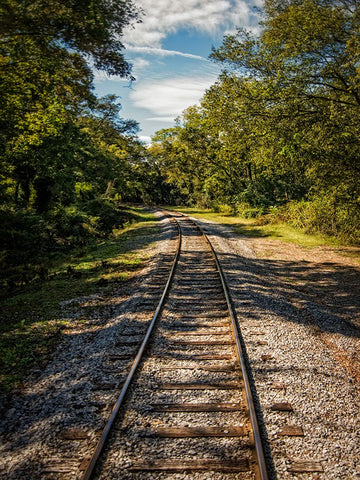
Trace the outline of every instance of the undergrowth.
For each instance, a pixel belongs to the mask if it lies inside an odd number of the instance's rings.
[[[31,367],[41,368],[47,360],[61,337],[63,329],[70,325],[73,321],[61,308],[60,303],[78,297],[97,294],[101,297],[111,294],[133,275],[142,266],[147,259],[141,249],[155,241],[159,226],[154,215],[141,209],[131,208],[131,213],[137,220],[114,232],[109,239],[99,239],[53,259],[48,268],[47,278],[38,278],[25,285],[18,285],[10,291],[4,288],[0,297],[0,391],[7,392],[22,381]]]
[[[196,217],[200,217],[222,224],[230,225],[237,234],[252,238],[265,238],[281,240],[282,241],[295,243],[302,246],[313,247],[325,245],[334,246],[342,246],[340,240],[332,236],[318,233],[308,233],[298,225],[291,225],[275,215],[267,217],[263,215],[252,218],[251,216],[245,217],[232,214],[229,212],[215,212],[209,209],[201,209],[189,207],[172,207],[169,209],[177,210]]]

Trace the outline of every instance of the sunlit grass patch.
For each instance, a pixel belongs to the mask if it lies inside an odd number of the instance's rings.
[[[274,223],[260,224],[259,219],[248,219],[231,215],[224,215],[203,209],[197,209],[189,207],[176,207],[173,209],[198,218],[202,218],[213,221],[220,224],[231,226],[235,233],[248,237],[254,238],[263,237],[280,240],[286,242],[290,242],[307,247],[312,247],[324,245],[329,245],[334,246],[340,244],[332,239],[321,235],[311,234],[307,234],[302,231],[284,223]]]
[[[257,226],[255,220],[255,224],[251,228],[260,233],[260,236],[262,236],[273,239],[278,239],[283,241],[290,242],[306,247],[313,247],[325,245],[338,245],[339,243],[332,239],[319,234],[309,234],[284,223],[264,224],[266,225]]]
[[[72,324],[71,315],[65,315],[60,306],[61,303],[79,297],[97,294],[102,297],[109,295],[145,265],[149,257],[142,249],[155,241],[159,230],[159,225],[155,216],[146,210],[137,208],[132,210],[136,215],[137,221],[114,233],[110,239],[100,241],[78,249],[63,257],[55,258],[49,269],[49,276],[47,280],[40,280],[2,295],[0,302],[1,311],[0,316],[0,390],[8,391],[21,381],[32,366],[42,366],[56,345],[63,329]],[[77,308],[77,303],[69,304],[67,312]]]

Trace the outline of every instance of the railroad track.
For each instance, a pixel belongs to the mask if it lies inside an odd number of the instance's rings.
[[[249,383],[241,348],[239,334],[224,278],[214,251],[207,237],[189,218],[179,214],[173,216],[178,224],[179,232],[178,251],[164,292],[115,405],[91,458],[85,462],[83,479],[171,478],[172,474],[183,473],[189,478],[201,478],[268,479],[267,472]]]

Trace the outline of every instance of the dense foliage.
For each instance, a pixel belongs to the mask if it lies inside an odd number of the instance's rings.
[[[137,20],[137,12],[132,2],[127,0],[60,1],[54,0],[1,0],[0,7],[0,252],[1,270],[5,275],[0,284],[10,286],[46,275],[49,258],[58,252],[82,244],[91,238],[106,236],[129,219],[119,202],[134,197],[141,200],[146,194],[146,181],[151,173],[138,173],[148,156],[145,148],[136,139],[137,125],[134,121],[122,119],[116,97],[111,95],[98,99],[93,92],[93,67],[132,80],[131,67],[124,58],[121,40],[124,28]],[[134,176],[140,177],[142,184],[133,180]]]
[[[187,202],[235,211],[251,216],[269,212],[308,230],[333,235],[347,241],[359,242],[360,226],[359,142],[360,126],[360,44],[359,40],[360,12],[358,0],[265,0],[262,27],[259,36],[240,30],[235,34],[226,36],[221,47],[212,53],[211,58],[225,67],[221,78],[207,91],[199,107],[192,107],[184,111],[176,127],[158,132],[154,140],[158,142],[154,152],[167,175],[168,181],[179,188]]]

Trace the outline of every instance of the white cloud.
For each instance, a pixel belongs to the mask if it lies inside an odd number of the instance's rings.
[[[136,77],[137,73],[144,69],[150,65],[150,63],[149,61],[145,59],[140,57],[137,57],[133,59],[132,58],[131,62],[133,65],[133,73]]]
[[[155,2],[152,0],[137,0],[137,4],[144,10],[145,15],[142,19],[142,23],[137,24],[134,29],[128,29],[126,36],[127,43],[137,47],[142,46],[161,48],[161,42],[168,34],[173,33],[182,28],[191,29],[195,29],[204,32],[214,34],[227,29],[233,29],[235,26],[244,27],[250,26],[252,22],[252,5],[260,5],[263,0],[183,0],[179,1],[159,0]]]
[[[119,76],[112,75],[108,75],[106,72],[98,70],[94,68],[93,69],[94,81],[97,82],[104,82],[109,80],[114,81],[118,81],[129,84],[129,80],[123,78]]]
[[[141,46],[137,46],[127,45],[126,50],[130,52],[146,54],[155,55],[163,57],[170,56],[180,56],[188,58],[207,61],[207,59],[203,57],[197,55],[185,53],[173,50],[168,50],[160,48]]]
[[[165,79],[157,82],[149,81],[140,82],[130,93],[130,97],[133,103],[136,107],[146,109],[153,113],[154,117],[159,119],[165,116],[167,121],[171,118],[173,119],[182,113],[185,108],[198,102],[204,94],[206,89],[210,87],[216,79],[216,75],[211,75],[207,77],[178,77]]]
[[[151,143],[151,137],[149,136],[138,136],[139,140],[147,145],[150,145]]]
[[[173,116],[159,116],[157,117],[150,117],[145,119],[146,121],[157,122],[171,122],[175,119],[174,118]]]
[[[103,81],[109,80],[107,79],[111,78],[103,71],[97,70],[95,68],[93,69],[94,81],[98,82]]]

